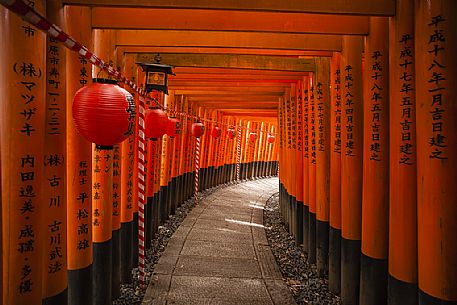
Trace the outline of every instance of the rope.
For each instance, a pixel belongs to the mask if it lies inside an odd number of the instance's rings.
[[[197,137],[196,140],[196,147],[195,166],[195,195],[195,204],[199,203],[198,202],[199,181],[200,160],[200,137]]]
[[[237,155],[236,174],[236,179],[239,180],[240,180],[240,174],[241,156],[241,139],[242,133],[241,126],[238,126],[237,146]]]
[[[138,220],[139,218],[138,227],[139,251],[139,285],[141,289],[145,288],[145,228],[144,207],[146,198],[145,175],[146,170],[145,167],[146,152],[145,127],[145,102],[144,98],[140,97],[139,98],[138,140],[138,203]]]

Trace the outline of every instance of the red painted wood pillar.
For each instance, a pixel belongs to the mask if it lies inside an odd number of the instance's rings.
[[[308,111],[308,129],[309,169],[308,191],[309,193],[309,222],[308,259],[310,263],[315,264],[316,262],[316,190],[316,165],[317,161],[316,144],[316,114],[315,91],[315,76],[313,75],[309,77],[308,88],[308,96],[309,100]]]
[[[396,6],[396,16],[390,18],[390,101],[390,212],[389,217],[388,300],[391,305],[418,305],[417,276],[417,179],[416,140],[416,110],[414,55],[414,0],[398,0]]]
[[[47,255],[49,238],[43,239],[42,231],[49,230],[42,221],[42,217],[48,208],[49,198],[43,194],[42,187],[49,183],[45,174],[43,152],[47,127],[45,123],[46,109],[46,38],[43,34],[4,7],[0,7],[0,41],[2,45],[0,52],[0,89],[1,93],[0,100],[2,107],[0,114],[2,212],[2,265],[3,297],[2,304],[9,305],[41,304],[43,292],[42,287],[43,273],[49,273],[49,265],[43,266],[42,255]],[[41,13],[45,12],[42,1],[35,1],[35,9]],[[56,233],[64,234],[63,225],[56,224]],[[60,265],[50,271],[66,268]],[[58,177],[57,183],[63,182],[64,177]],[[57,242],[52,244],[58,246]]]
[[[66,160],[67,168],[67,215],[68,227],[67,232],[68,242],[67,246],[68,252],[68,301],[70,305],[92,304],[92,264],[93,260],[92,235],[92,144],[81,137],[74,126],[71,111],[67,111],[67,156]],[[67,50],[66,64],[67,86],[67,109],[71,109],[72,100],[75,92],[91,81],[91,64],[85,59],[79,58],[78,54]],[[92,38],[90,11],[89,7],[81,7],[69,6],[64,8],[68,33],[78,41],[90,47]]]
[[[384,17],[370,17],[370,33],[366,39],[364,74],[363,84],[364,98],[364,137],[363,146],[364,150],[363,159],[362,236],[362,245],[360,291],[360,305],[382,305],[387,303],[387,272],[389,208],[389,46],[388,19]]]
[[[435,304],[457,304],[457,244],[456,240],[457,224],[457,161],[456,157],[457,145],[457,39],[457,2],[450,0],[436,0],[434,1],[416,1],[415,45],[416,63],[416,95],[418,99],[416,116],[417,120],[417,140],[418,226],[418,265],[419,287],[419,305]]]
[[[341,297],[343,305],[357,305],[359,301],[360,262],[361,238],[362,181],[363,139],[362,69],[362,38],[354,36],[343,36],[343,43],[341,71],[342,83],[342,144],[341,173],[342,191],[341,196],[342,214],[341,281]]]
[[[315,122],[316,136],[316,213],[316,236],[317,258],[317,268],[320,276],[328,275],[329,244],[330,188],[330,59],[325,57],[319,57],[315,59],[316,66],[315,95],[315,114],[316,118]]]
[[[304,202],[303,213],[303,243],[304,251],[308,253],[309,249],[309,154],[309,132],[308,128],[309,124],[309,117],[308,113],[309,105],[309,81],[308,77],[304,77],[302,85],[303,95],[303,104],[302,108],[303,116],[303,176],[303,198]]]
[[[330,122],[331,127],[330,134],[330,213],[329,248],[329,290],[336,294],[340,294],[341,284],[341,162],[342,140],[341,136],[342,132],[341,109],[341,101],[342,103],[341,90],[342,83],[341,76],[341,53],[334,52],[332,58],[330,68],[330,83],[331,87],[330,98],[330,113],[331,117]]]

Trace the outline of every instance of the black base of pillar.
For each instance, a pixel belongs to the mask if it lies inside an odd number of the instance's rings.
[[[317,269],[319,276],[324,277],[328,275],[329,248],[329,222],[317,220],[316,224],[317,248]]]
[[[68,303],[68,290],[66,289],[54,296],[46,298],[42,300],[42,305],[67,305]]]
[[[397,279],[391,275],[388,275],[388,305],[418,305],[418,288],[417,284],[409,283],[402,281]],[[426,302],[421,304],[427,304]],[[434,304],[440,304],[439,302]]]
[[[112,300],[116,299],[120,297],[121,274],[121,247],[120,249],[121,243],[121,229],[112,231]]]
[[[341,287],[341,230],[334,228],[330,226],[329,233],[329,281],[328,283],[330,291],[335,294],[340,295]]]
[[[95,305],[112,305],[112,240],[107,240],[109,241],[98,243],[93,242],[93,287],[92,285],[93,300]]]
[[[303,214],[302,218],[303,224],[303,248],[306,253],[309,254],[309,207],[308,205],[304,205],[303,208]]]
[[[317,258],[317,253],[316,255],[317,250],[316,243],[316,214],[311,212],[309,212],[309,238],[308,255],[308,259],[309,263],[314,264],[316,264]]]
[[[159,201],[159,210],[160,224],[163,224],[168,218],[168,209],[167,205],[168,201],[168,187],[166,186],[160,186]]]
[[[145,206],[145,245],[146,249],[152,248],[151,247],[152,233],[151,229],[152,225],[152,216],[153,218],[152,211],[152,197],[147,197],[147,202]]]
[[[387,305],[387,284],[388,266],[387,259],[377,259],[369,257],[362,253],[361,256],[360,288],[360,296],[359,300],[361,305]]]
[[[132,234],[131,239],[132,237],[132,249],[131,247],[132,254],[132,258],[133,266],[134,268],[138,267],[138,263],[139,257],[138,258],[139,253],[139,249],[138,230],[138,212],[134,212],[136,213],[133,213],[133,219]]]
[[[85,268],[76,270],[68,270],[68,305],[82,305],[80,304],[88,305],[93,305],[92,290],[92,285],[93,281],[92,276],[92,265]]]
[[[341,297],[342,305],[358,305],[359,303],[360,273],[361,240],[351,240],[342,238],[341,243]]]
[[[133,239],[132,241],[133,233],[133,221],[129,222],[121,223],[120,237],[121,259],[120,269],[121,277],[121,283],[126,284],[132,282],[132,274],[131,272],[133,268],[133,262],[132,251]]]
[[[296,222],[295,220],[296,227],[295,232],[296,230],[296,237],[295,239],[296,245],[301,245],[303,242],[303,207],[304,209],[303,202],[301,201],[297,201],[296,204]]]

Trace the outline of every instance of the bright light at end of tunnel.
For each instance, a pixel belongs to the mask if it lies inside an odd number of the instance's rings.
[[[225,221],[238,224],[243,225],[251,226],[255,227],[259,227],[264,228],[264,226],[263,225],[249,222],[242,221],[231,219],[225,219]]]

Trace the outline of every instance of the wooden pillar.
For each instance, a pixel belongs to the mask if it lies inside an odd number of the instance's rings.
[[[317,268],[320,276],[324,276],[328,274],[329,247],[329,222],[330,208],[329,204],[330,190],[330,86],[330,59],[325,57],[319,57],[315,59],[316,66],[315,97],[315,107],[316,119],[315,123],[316,135],[316,157],[317,161],[316,168],[316,232],[317,258]]]
[[[303,152],[303,199],[304,203],[303,212],[303,246],[305,252],[309,253],[309,158],[310,154],[309,137],[309,116],[308,112],[309,108],[309,81],[308,77],[304,77],[302,87],[303,85]]]
[[[43,194],[42,189],[48,183],[43,164],[44,156],[43,152],[47,128],[45,124],[46,108],[46,65],[45,58],[46,42],[45,35],[3,7],[0,7],[0,40],[2,44],[0,62],[2,67],[0,74],[1,103],[2,107],[0,123],[2,187],[2,233],[3,297],[2,304],[11,305],[40,304],[43,292],[42,287],[43,272],[48,274],[48,265],[43,267],[42,255],[47,254],[49,241],[46,229],[41,217],[49,207],[41,204],[51,195],[47,187],[47,193]],[[44,9],[42,1],[35,1],[35,9],[42,13]],[[57,234],[64,232],[63,226],[57,225]],[[64,264],[55,269],[65,269]]]
[[[48,267],[43,272],[43,304],[50,305],[67,304],[67,228],[66,167],[64,162],[66,154],[66,107],[65,96],[66,98],[65,47],[48,36],[46,48],[47,52],[46,63],[46,120],[44,154],[46,160],[50,161],[54,159],[61,162],[45,162],[45,177],[50,180],[43,187],[43,193],[49,197],[42,199],[49,204],[44,205],[43,221],[45,229],[43,233],[43,238],[46,246],[43,255],[43,267]],[[65,22],[61,1],[48,1],[46,5],[46,15],[49,20],[64,28]]]
[[[362,38],[354,36],[343,36],[342,67],[342,144],[341,173],[342,191],[341,196],[342,214],[341,281],[341,297],[343,305],[357,305],[359,301],[360,262],[361,240],[361,219],[362,197],[363,131],[362,77]]]
[[[329,243],[329,290],[336,294],[340,294],[341,280],[341,153],[342,149],[341,144],[341,131],[342,127],[341,114],[341,104],[342,100],[341,93],[341,71],[340,64],[341,54],[336,52],[332,56],[330,71],[330,82],[331,86],[330,99],[330,113],[331,117],[330,122],[330,203],[330,220]]]
[[[92,147],[91,143],[82,138],[74,127],[71,111],[67,111],[67,155],[66,159],[67,169],[67,213],[68,229],[67,233],[68,241],[67,247],[68,251],[68,301],[69,305],[92,304],[92,201],[91,197],[92,187]],[[74,52],[67,50],[66,85],[67,109],[71,109],[72,100],[75,92],[91,81],[91,64],[85,59],[81,58]],[[79,7],[69,6],[64,8],[68,33],[78,41],[88,46],[92,45],[90,9],[86,7]]]
[[[121,197],[121,209],[120,213],[121,229],[120,233],[121,237],[120,245],[121,251],[121,283],[132,283],[132,278],[131,271],[133,268],[132,246],[133,242],[132,238],[134,230],[133,225],[133,191],[134,193],[133,181],[135,162],[134,153],[135,140],[136,134],[133,134],[121,144]],[[124,56],[123,66],[122,70],[124,75],[130,79],[133,75],[133,57]]]
[[[457,221],[457,193],[455,181],[457,181],[457,105],[456,101],[457,91],[457,30],[457,2],[450,0],[416,1],[415,47],[416,61],[416,95],[418,99],[416,116],[417,120],[417,142],[418,232],[418,265],[419,287],[419,305],[435,304],[457,304],[457,245],[456,241]]]
[[[364,105],[363,104],[364,118],[363,165],[362,226],[362,244],[360,290],[360,304],[366,305],[387,304],[387,258],[388,254],[389,172],[389,55],[388,19],[384,17],[370,17],[370,33],[366,39],[363,87]]]
[[[417,183],[416,136],[416,112],[414,54],[414,0],[398,0],[396,6],[396,16],[390,18],[390,40],[389,44],[390,54],[390,99],[390,199],[389,231],[388,284],[388,302],[392,305],[418,305],[417,276]]]
[[[161,167],[160,172],[160,183],[159,208],[160,222],[163,223],[168,219],[169,213],[168,215],[169,190],[168,186],[169,174],[168,168],[170,163],[169,156],[169,147],[171,142],[168,135],[164,135],[162,138],[161,162],[160,160]],[[169,95],[165,100],[164,106],[168,107],[170,99]]]
[[[309,202],[309,224],[308,257],[308,261],[314,265],[316,262],[316,164],[317,160],[316,147],[316,116],[315,93],[315,89],[314,76],[310,76],[308,84],[308,96],[309,100],[308,111],[308,134],[309,164],[309,178],[308,182]]]

